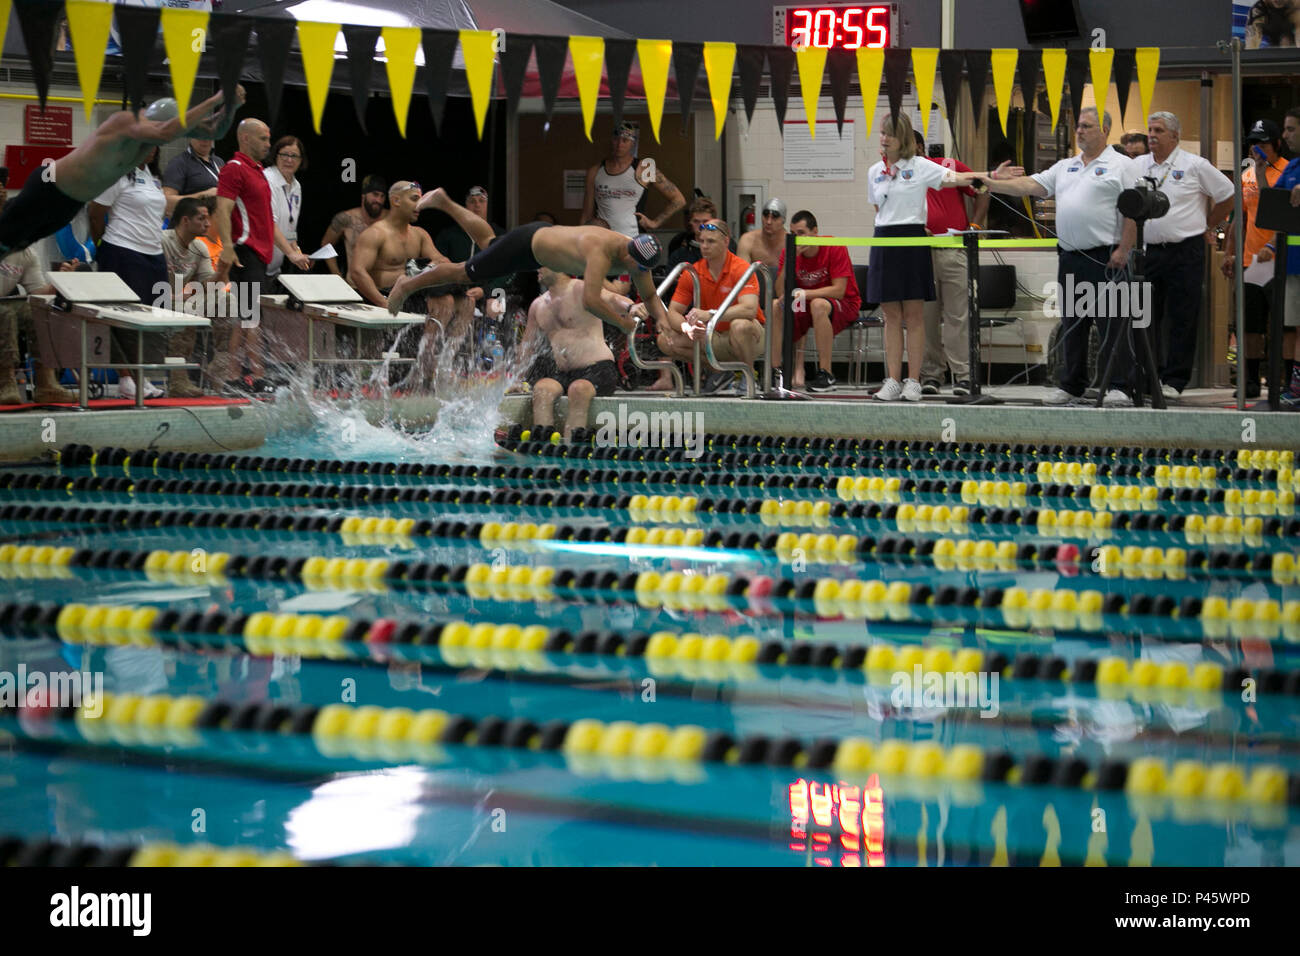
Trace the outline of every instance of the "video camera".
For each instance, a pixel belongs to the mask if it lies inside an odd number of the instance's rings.
[[[1117,209],[1125,217],[1140,223],[1165,216],[1171,207],[1168,196],[1159,190],[1153,177],[1143,177],[1143,183],[1122,192],[1117,199]]]

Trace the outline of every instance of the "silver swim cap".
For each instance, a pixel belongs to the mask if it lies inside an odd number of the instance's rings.
[[[174,98],[166,97],[156,100],[148,106],[144,112],[145,117],[151,121],[166,122],[175,119],[180,115],[177,102]]]

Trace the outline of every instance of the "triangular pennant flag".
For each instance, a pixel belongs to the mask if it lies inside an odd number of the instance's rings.
[[[736,55],[736,44],[726,42],[709,42],[704,44],[703,55],[715,119],[715,138],[719,140],[726,121]]]
[[[1067,79],[1070,89],[1070,99],[1073,120],[1077,122],[1078,116],[1082,108],[1083,95],[1089,67],[1089,51],[1085,49],[1067,50]]]
[[[491,96],[495,56],[494,47],[496,34],[490,31],[478,30],[460,30],[459,37],[476,125],[478,139],[482,140],[487,111]],[[547,106],[548,118],[554,98],[553,90]],[[537,48],[540,70],[542,54],[540,43]],[[562,38],[555,38],[561,42],[561,52],[567,47]],[[545,75],[543,71],[543,95],[546,96]]]
[[[301,56],[315,132],[320,133],[320,125],[334,67],[334,45],[340,29],[340,24],[299,21],[297,27]]]
[[[636,52],[636,43],[629,39],[605,39],[605,55],[606,75],[614,129],[622,122],[627,83],[633,58]]]
[[[345,40],[350,73],[351,93],[358,120],[363,132],[366,131],[365,115],[371,91],[375,47],[380,34],[380,28],[376,27],[345,24],[342,28]]]
[[[766,48],[756,45],[740,45],[737,49],[740,91],[746,114],[747,124],[752,123],[752,115],[757,103],[758,92],[762,77]]]
[[[660,141],[660,129],[667,86],[668,66],[671,58],[673,45],[671,41],[642,39],[637,41],[637,52],[651,126],[656,142]]]
[[[964,67],[964,57],[962,52],[957,50],[941,50],[938,59],[938,66],[945,104],[945,109],[949,124],[955,129],[957,117],[960,109],[960,95],[962,78]]]
[[[425,63],[425,83],[427,100],[436,133],[440,136],[440,128],[443,116],[450,77],[453,56],[459,37],[456,31],[424,29],[422,33],[422,47]]]
[[[253,18],[241,15],[223,15],[211,19],[208,37],[208,48],[216,50],[218,82],[224,97],[224,104],[238,104],[238,88],[244,61],[250,42],[250,36],[254,23]]]
[[[1007,136],[1007,120],[1014,84],[1015,70],[1019,51],[1015,49],[1003,49],[991,50],[991,66],[998,112],[1003,134]]]
[[[604,41],[601,37],[571,36],[568,41],[584,122],[584,131],[589,141],[600,88],[604,57]]]
[[[72,42],[79,83],[82,91],[87,122],[91,121],[95,101],[99,88],[112,21],[114,6],[93,0],[70,0],[66,5],[69,36]]]
[[[987,79],[991,65],[991,51],[977,50],[967,50],[966,55],[966,62],[969,88],[973,107],[973,116],[975,127],[979,129],[985,110],[984,104]]]
[[[258,20],[256,25],[257,45],[267,103],[267,123],[273,129],[276,124],[282,96],[284,75],[293,41],[296,35],[296,21],[289,19],[264,18]],[[218,24],[227,18],[218,16],[213,22]]]
[[[795,52],[799,75],[802,100],[811,138],[815,138],[818,107],[827,53],[827,48],[801,44]]]
[[[837,132],[842,136],[848,97],[855,60],[854,54],[850,51],[834,47],[828,54],[827,69],[830,84],[832,100],[837,122]]]
[[[1041,72],[1042,54],[1040,50],[1024,50],[1019,52],[1018,69],[1018,79],[1026,113],[1032,113],[1036,111],[1037,89]]]
[[[517,108],[528,65],[533,52],[533,37],[522,34],[513,34],[509,39],[504,49],[499,52],[500,73],[506,96],[508,109],[513,110]]]
[[[1135,66],[1134,50],[1129,49],[1116,50],[1112,70],[1116,86],[1120,115],[1119,119],[1122,127],[1123,126],[1133,79]],[[1142,126],[1146,122],[1144,117]]]
[[[682,132],[686,133],[700,67],[703,57],[703,44],[696,42],[675,42],[673,46],[673,65],[681,110]]]
[[[196,39],[206,38],[209,15],[208,11],[164,7],[161,11],[161,25],[167,59],[169,63],[173,90],[180,115],[185,115],[188,111],[198,67],[204,43],[195,43]],[[87,116],[89,120],[89,103]]]
[[[122,6],[116,6],[115,13],[122,52],[124,83],[123,108],[139,109],[143,107],[147,88],[148,75],[160,22],[160,9]]]
[[[874,119],[877,109],[884,62],[884,53],[882,49],[860,47],[857,51],[857,60],[859,83],[865,119],[865,137],[869,139],[873,129]]]
[[[1105,111],[1110,83],[1111,69],[1115,51],[1111,49],[1092,49],[1088,52],[1090,57],[1091,75],[1095,100],[1098,110],[1099,118]]]
[[[1142,108],[1142,122],[1138,125],[1145,127],[1150,118],[1151,103],[1158,71],[1160,59],[1160,49],[1153,47],[1137,48],[1134,53],[1139,85],[1139,91]]]
[[[788,103],[788,93],[795,62],[795,53],[787,46],[772,46],[767,52],[770,82],[770,92],[775,108],[779,131],[783,137],[785,119]]]
[[[386,69],[390,94],[400,136],[406,137],[406,125],[416,70],[415,55],[420,43],[420,32],[418,28],[396,27],[382,27],[382,33],[386,62]]]
[[[533,37],[538,74],[542,95],[545,117],[550,120],[564,71],[564,66],[568,52],[568,37],[536,35]]]
[[[1055,131],[1059,123],[1061,102],[1064,86],[1067,56],[1067,50],[1054,48],[1042,50],[1042,64],[1045,88],[1049,106],[1052,130]]]
[[[929,119],[933,96],[938,49],[933,48],[912,48],[912,62],[915,92],[917,96],[921,122],[921,131],[923,138],[928,136]]]
[[[4,42],[7,34],[8,24],[11,12],[12,6],[11,0],[0,0],[0,54],[2,54],[4,47]]]
[[[59,24],[62,18],[58,7],[42,0],[14,0],[20,28],[42,111],[45,107],[53,68],[53,53]]]
[[[885,51],[884,64],[884,72],[887,96],[889,101],[891,121],[896,122],[897,116],[901,109],[904,90],[908,70],[909,52],[905,49],[889,49]]]

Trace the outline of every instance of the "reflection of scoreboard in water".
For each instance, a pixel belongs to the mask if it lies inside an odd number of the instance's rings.
[[[854,50],[862,48],[889,48],[898,46],[898,5],[888,4],[855,4],[792,5],[774,6],[773,11],[773,43],[791,47],[796,43],[808,46]]]
[[[788,793],[791,824],[789,847],[792,851],[810,855],[813,863],[825,867],[841,866],[848,867],[881,866],[885,865],[883,792],[877,774],[871,774],[864,786],[811,782],[801,778],[790,784]]]

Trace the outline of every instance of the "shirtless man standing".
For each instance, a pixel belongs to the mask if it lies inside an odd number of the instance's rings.
[[[556,369],[554,377],[541,378],[533,388],[533,425],[550,427],[554,424],[554,404],[566,393],[569,401],[565,432],[566,441],[575,426],[586,426],[591,399],[612,394],[618,384],[618,373],[613,354],[604,339],[600,318],[585,308],[585,281],[543,267],[538,270],[539,283],[544,291],[531,305],[524,340],[525,355],[529,353],[539,335],[545,335],[549,342]],[[636,326],[629,316],[632,303],[629,298],[601,289],[601,298],[620,320],[611,323],[627,334]]]
[[[772,276],[777,277],[780,270],[780,261],[785,249],[786,237],[786,204],[781,200],[773,197],[764,208],[762,214],[762,227],[757,230],[751,230],[742,235],[737,245],[736,254],[747,262],[761,262],[767,266]]]
[[[381,219],[384,213],[384,200],[386,185],[383,177],[371,174],[363,179],[361,205],[338,213],[334,216],[318,247],[322,247],[343,240],[344,252],[349,268],[348,281],[351,282],[351,267],[356,241],[362,233]],[[337,257],[325,260],[327,269],[334,274],[341,275]]]

